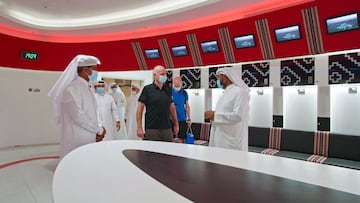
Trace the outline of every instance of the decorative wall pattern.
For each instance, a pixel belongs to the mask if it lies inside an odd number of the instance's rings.
[[[273,46],[271,42],[272,42],[270,35],[269,26],[267,19],[263,19],[255,21],[256,27],[257,32],[260,40],[260,45],[262,53],[263,58],[266,59],[271,59],[275,58],[275,56]]]
[[[360,83],[360,52],[351,53],[335,55],[329,56],[329,84],[334,84],[355,83]]]
[[[144,55],[143,55],[141,47],[139,42],[132,42],[132,47],[136,57],[138,65],[139,65],[140,70],[145,70],[147,69],[147,65],[145,61]]]
[[[295,59],[291,60],[281,61],[281,86],[287,86],[306,85],[314,85],[314,76],[315,68],[314,63],[315,59],[313,57],[311,58]]]
[[[203,64],[199,48],[198,49],[198,44],[197,39],[195,34],[187,34],[186,36],[188,41],[191,55],[193,59],[194,65],[197,66],[202,66]]]
[[[302,14],[305,24],[305,30],[308,48],[309,48],[309,53],[312,54],[317,54],[322,53],[324,52],[323,43],[322,39],[318,13],[317,7],[310,7],[312,8],[302,9]]]
[[[201,69],[199,68],[194,68],[196,69],[192,69],[180,70],[180,75],[183,81],[183,88],[186,89],[193,89],[200,88],[201,84]]]
[[[260,87],[269,86],[270,64],[269,62],[264,62],[262,63],[246,64],[242,65],[242,78],[244,82],[249,86],[247,87]]]
[[[164,38],[160,39],[159,38],[158,42],[160,46],[161,52],[163,54],[163,58],[165,63],[166,68],[174,68],[174,66],[170,52],[168,44],[166,39]]]
[[[166,74],[167,72],[167,80],[165,84],[171,88],[172,88],[172,83],[173,79],[172,81],[173,75],[173,71],[169,70],[167,70]]]
[[[231,38],[229,33],[229,29],[226,27],[224,28],[219,28],[218,31],[220,38],[222,46],[224,50],[224,54],[226,62],[227,63],[234,63],[236,62],[233,50],[231,43]]]

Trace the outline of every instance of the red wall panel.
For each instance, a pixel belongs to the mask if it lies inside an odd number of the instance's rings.
[[[264,16],[268,21],[269,26],[269,30],[271,37],[273,47],[275,56],[275,58],[281,58],[285,57],[305,55],[309,54],[305,32],[305,28],[301,11],[302,9],[307,8],[314,5],[310,2],[309,4],[281,10],[268,14]],[[290,26],[293,25],[300,25],[300,33],[301,37],[300,39],[282,42],[277,42],[275,38],[275,34],[274,29]]]
[[[145,49],[158,48],[162,57],[159,59],[145,59],[148,69],[152,69],[155,65],[165,65],[163,55],[161,52],[158,39],[165,38],[169,47],[181,45],[189,45],[186,36],[188,34],[195,34],[197,39],[202,61],[204,65],[224,64],[225,60],[224,54],[218,31],[219,28],[228,28],[236,62],[243,62],[263,59],[255,24],[256,20],[267,19],[269,27],[271,43],[273,47],[275,58],[279,58],[305,55],[309,54],[303,18],[301,10],[312,7],[316,7],[318,11],[323,44],[325,52],[353,49],[360,48],[360,30],[350,31],[341,33],[331,34],[326,33],[325,19],[331,17],[353,12],[360,10],[360,4],[358,0],[348,0],[340,2],[336,0],[315,0],[315,1],[297,6],[246,18],[214,26],[206,27],[199,29],[159,36],[129,40],[101,42],[95,43],[56,43],[28,40],[2,34],[0,34],[0,42],[2,49],[0,49],[0,66],[39,70],[52,70],[61,71],[75,55],[80,53],[95,55],[101,60],[102,64],[98,69],[109,71],[134,70],[139,70],[139,66],[131,42],[139,42],[141,46],[143,55]],[[300,24],[302,39],[279,43],[275,41],[274,29],[295,24]],[[257,46],[252,48],[236,49],[232,38],[240,35],[254,33]],[[204,54],[201,52],[200,41],[217,40],[221,52]],[[175,67],[186,67],[193,66],[193,60],[191,55],[182,57],[175,57],[171,56]],[[30,61],[21,59],[20,54],[22,50],[39,52],[39,61]]]
[[[343,50],[360,48],[360,29],[343,32],[339,33],[327,34],[325,22],[325,19],[337,16],[354,12],[358,12],[358,15],[360,15],[360,0],[348,0],[344,1],[330,0],[321,0],[316,4],[318,5],[319,17],[323,37],[324,47],[325,52],[339,51]]]
[[[166,38],[171,53],[171,47],[176,46],[185,45],[187,46],[187,50],[189,54],[188,56],[184,56],[174,57],[172,53],[171,54],[174,66],[175,67],[179,68],[180,67],[190,67],[194,66],[194,63],[191,54],[190,49],[186,35],[188,33],[183,32],[181,33],[180,33],[173,34],[166,36]]]
[[[103,42],[93,43],[75,43],[71,44],[67,43],[55,43],[36,41],[18,38],[6,35],[0,34],[0,43],[2,48],[0,51],[1,60],[0,61],[0,66],[40,70],[47,70],[62,71],[75,55],[80,54],[88,54],[96,56],[100,59],[101,63],[99,70],[115,71],[122,70],[138,70],[139,68],[130,42],[126,41]],[[31,51],[39,53],[39,60],[35,61],[25,60],[21,59],[21,51]]]
[[[218,28],[224,27],[222,26],[211,26],[213,27],[209,27],[201,29],[195,30],[195,32],[191,32],[196,34],[197,42],[198,42],[198,46],[202,60],[203,64],[206,65],[222,64],[225,63],[225,59],[223,50],[225,49],[222,46],[218,32]],[[201,49],[200,43],[202,42],[213,41],[211,40],[216,40],[218,44],[219,50],[219,52],[207,53],[203,53]]]
[[[227,24],[229,31],[231,43],[233,48],[236,61],[241,62],[248,61],[263,60],[262,56],[261,49],[259,42],[259,37],[257,34],[255,23],[255,19],[253,18],[248,18],[250,19],[246,19],[239,21],[237,21],[230,23]],[[240,49],[236,49],[234,44],[233,37],[238,36],[247,35],[250,34],[254,34],[255,42],[255,47],[244,48]]]

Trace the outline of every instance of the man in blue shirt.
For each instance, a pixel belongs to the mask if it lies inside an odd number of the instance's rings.
[[[179,131],[177,139],[178,142],[184,143],[184,141],[188,127],[191,127],[190,111],[190,107],[188,101],[188,96],[187,92],[183,89],[182,88],[182,81],[181,77],[175,77],[173,83],[172,95],[174,104],[176,107],[176,113],[179,126]]]

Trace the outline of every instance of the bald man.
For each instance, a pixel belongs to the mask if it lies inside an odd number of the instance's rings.
[[[145,86],[142,91],[139,98],[138,102],[137,115],[137,136],[145,140],[162,141],[173,142],[173,135],[177,135],[179,130],[175,107],[172,100],[171,89],[165,84],[167,80],[166,69],[162,66],[156,66],[153,70],[153,83]],[[142,118],[144,107],[146,108],[145,117],[145,134],[142,127]],[[172,131],[169,117],[170,115],[173,121],[174,121],[173,132]]]

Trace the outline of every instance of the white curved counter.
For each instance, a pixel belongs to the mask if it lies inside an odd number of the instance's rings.
[[[115,141],[101,142],[84,146],[77,149],[68,154],[59,164],[55,172],[53,182],[53,194],[55,203],[102,202],[200,202],[217,193],[215,197],[222,199],[231,198],[223,192],[220,188],[234,188],[229,184],[238,184],[235,189],[239,194],[230,193],[236,199],[245,202],[253,202],[262,198],[268,198],[268,202],[282,202],[290,201],[289,196],[299,195],[299,201],[312,201],[312,199],[300,200],[313,194],[316,201],[321,200],[333,202],[340,200],[344,202],[360,202],[360,171],[350,169],[255,153],[202,146],[162,142],[144,141],[132,141]],[[211,191],[216,187],[218,191]],[[199,187],[195,184],[204,184]],[[197,173],[201,175],[192,176]],[[269,184],[265,188],[264,184]]]

